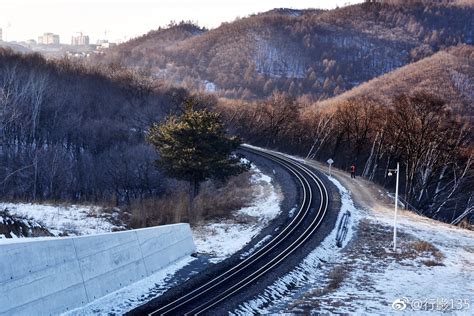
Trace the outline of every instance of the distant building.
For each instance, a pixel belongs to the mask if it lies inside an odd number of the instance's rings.
[[[117,46],[117,44],[115,43],[111,43],[107,41],[101,41],[100,45],[98,45],[98,49],[106,49]]]
[[[59,35],[58,35],[51,33],[44,33],[43,35],[38,37],[38,44],[41,45],[59,45],[60,42]]]
[[[2,32],[2,28],[0,28],[0,41],[3,41],[3,37],[1,36],[3,36]]]
[[[72,36],[71,41],[71,45],[76,46],[82,46],[89,45],[89,36],[85,35],[84,36],[82,32],[79,32],[77,36]]]
[[[30,39],[26,41],[27,45],[30,46],[36,46],[37,42],[33,39]]]

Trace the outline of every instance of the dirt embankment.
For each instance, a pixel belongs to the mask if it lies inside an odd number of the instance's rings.
[[[0,210],[0,238],[30,237],[34,237],[53,236],[48,230],[39,223],[31,219],[24,217],[13,216],[6,210]]]

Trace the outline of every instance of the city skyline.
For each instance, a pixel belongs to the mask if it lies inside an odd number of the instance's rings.
[[[32,39],[36,40],[42,33],[52,33],[60,35],[60,43],[69,44],[72,36],[80,32],[90,37],[90,43],[95,43],[99,40],[107,39],[113,42],[127,40],[144,34],[151,30],[166,26],[171,21],[190,20],[208,28],[218,27],[221,23],[233,21],[237,18],[282,7],[298,9],[315,8],[329,9],[339,6],[361,2],[363,0],[326,0],[320,1],[296,0],[292,1],[282,0],[256,2],[248,0],[222,2],[214,0],[207,0],[198,4],[190,0],[160,1],[142,0],[135,2],[128,0],[103,0],[97,1],[85,0],[81,1],[47,0],[40,3],[33,0],[3,0],[0,4],[0,26],[3,30],[3,41],[26,41]]]

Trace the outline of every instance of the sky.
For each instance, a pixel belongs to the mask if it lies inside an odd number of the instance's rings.
[[[71,36],[79,32],[90,36],[91,43],[95,43],[98,39],[107,39],[111,41],[126,40],[146,33],[161,26],[165,26],[171,21],[191,20],[208,28],[218,27],[222,22],[229,22],[238,17],[282,7],[299,9],[308,8],[320,8],[329,9],[351,3],[362,2],[362,0],[241,0],[233,1],[215,0],[80,0],[0,0],[0,26],[3,30],[3,40],[12,41],[24,41],[30,39],[37,40],[38,36],[45,32],[59,34],[61,43],[70,43]]]

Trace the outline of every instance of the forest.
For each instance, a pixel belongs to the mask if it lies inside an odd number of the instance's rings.
[[[444,48],[462,43],[474,44],[473,6],[444,5],[439,2],[404,1],[400,3],[383,1],[383,3],[367,3],[349,6],[329,11],[277,9],[224,23],[216,29],[207,30],[189,22],[174,23],[127,42],[93,59],[91,63],[114,63],[144,70],[153,78],[182,86],[193,91],[209,91],[226,98],[251,100],[264,99],[276,91],[284,92],[294,97],[300,97],[313,101],[326,99],[339,94],[373,78],[410,63],[427,57]]]
[[[336,167],[346,170],[353,162],[357,167],[357,173],[392,190],[395,180],[387,175],[397,162],[401,163],[401,191],[405,205],[418,213],[454,224],[474,220],[474,150],[472,125],[474,117],[474,53],[472,45],[472,9],[451,5],[422,7],[418,1],[405,7],[390,4],[368,3],[330,11],[310,10],[303,11],[277,10],[237,20],[210,31],[187,22],[175,23],[126,43],[95,60],[84,63],[66,59],[48,60],[37,54],[23,54],[0,48],[0,197],[5,200],[91,202],[139,209],[137,227],[181,220],[173,213],[184,195],[176,181],[170,179],[156,168],[157,153],[145,141],[146,132],[153,123],[160,123],[169,115],[181,113],[183,103],[193,97],[200,108],[218,112],[229,131],[246,142],[322,161],[333,158]],[[212,216],[211,211],[246,202],[230,190],[217,202],[210,192],[223,189],[207,183],[197,209]],[[148,222],[147,210],[166,209],[156,222]],[[244,176],[230,182],[234,190],[242,190],[249,180]],[[249,56],[256,44],[263,53]],[[251,33],[255,42],[247,41]]]
[[[160,87],[132,71],[116,67],[88,67],[65,60],[59,61],[48,61],[38,54],[28,55],[17,54],[9,50],[0,49],[0,193],[3,199],[37,201],[42,200],[111,201],[115,204],[128,203],[132,200],[161,193],[165,186],[165,178],[154,168],[155,152],[144,142],[143,131],[154,121],[160,121],[169,113],[175,111],[186,95],[185,90]]]
[[[21,55],[8,50],[0,50],[0,61],[1,195],[3,199],[37,201],[78,201],[127,205],[159,197],[167,192],[172,182],[155,168],[156,153],[145,141],[145,132],[153,122],[161,122],[168,114],[178,113],[183,102],[192,95],[185,90],[163,86],[136,72],[115,66],[102,66],[90,67],[68,61],[49,61],[38,55]],[[335,166],[344,169],[354,162],[358,168],[358,174],[389,188],[395,184],[386,172],[398,161],[402,164],[402,195],[414,210],[425,215],[456,224],[467,217],[473,219],[474,152],[471,116],[465,109],[472,109],[472,100],[460,98],[454,103],[444,95],[426,88],[398,93],[399,89],[389,88],[395,82],[384,76],[370,84],[379,86],[376,90],[365,87],[362,91],[370,90],[383,91],[383,102],[374,95],[351,92],[348,97],[340,96],[328,106],[302,102],[289,94],[276,92],[264,101],[254,101],[219,99],[211,95],[195,95],[201,106],[220,113],[230,131],[250,143],[283,151],[322,161],[331,158],[335,160]],[[472,61],[472,47],[465,46],[452,50],[452,54]],[[435,64],[440,61],[433,57]]]

